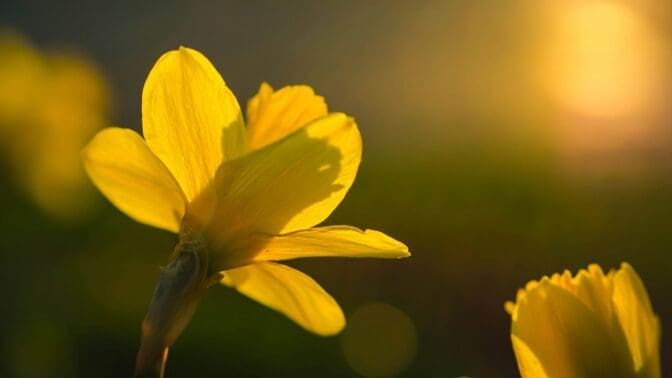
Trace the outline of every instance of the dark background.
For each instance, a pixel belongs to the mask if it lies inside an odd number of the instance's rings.
[[[331,338],[312,336],[278,314],[222,286],[209,290],[192,322],[170,353],[167,377],[355,376],[368,373],[350,365],[345,355],[354,354],[380,368],[389,359],[410,361],[386,373],[418,377],[446,376],[505,377],[518,375],[508,335],[510,319],[502,307],[529,280],[566,269],[573,271],[595,262],[607,270],[629,261],[641,275],[663,324],[662,355],[664,377],[672,373],[671,302],[672,188],[672,140],[670,132],[670,6],[664,1],[644,1],[629,5],[605,1],[588,27],[579,20],[562,30],[562,21],[582,2],[465,1],[371,2],[338,1],[248,2],[69,2],[4,0],[0,5],[0,26],[22,32],[40,48],[72,47],[88,55],[105,75],[113,97],[110,124],[140,129],[140,93],[149,69],[163,52],[184,45],[201,50],[217,67],[244,107],[263,80],[276,87],[305,82],[326,98],[331,110],[347,112],[357,119],[364,141],[364,159],[354,187],[327,222],[382,230],[407,244],[414,256],[402,261],[320,259],[290,263],[313,276],[336,298],[351,321],[365,317],[352,315],[371,303],[388,303],[368,326],[353,324],[342,335]],[[5,174],[0,181],[0,377],[130,377],[139,340],[139,328],[161,264],[165,263],[176,237],[131,221],[101,198],[99,209],[85,220],[64,223],[43,213]],[[350,338],[367,347],[346,351]]]

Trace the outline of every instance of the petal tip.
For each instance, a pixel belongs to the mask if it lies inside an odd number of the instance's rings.
[[[335,336],[339,334],[343,331],[346,326],[346,321],[345,316],[339,306],[338,307],[340,314],[334,319],[332,319],[333,323],[322,327],[313,327],[302,325],[301,326],[305,329],[319,336],[324,337],[331,337]]]
[[[634,270],[632,266],[627,262],[623,261],[625,262],[621,262],[620,266],[621,270],[627,270],[631,271]]]
[[[343,321],[343,323],[339,326],[332,329],[324,330],[316,331],[318,330],[308,330],[319,336],[324,337],[332,337],[336,336],[341,333],[344,329],[346,325],[345,321]]]
[[[509,314],[509,315],[513,315],[514,310],[516,305],[515,305],[513,301],[506,301],[504,304],[504,308],[505,312]]]
[[[192,56],[196,54],[201,54],[196,50],[191,48],[183,45],[179,45],[178,49],[176,50],[177,52],[186,56]]]
[[[398,258],[407,258],[411,256],[412,255],[406,245],[400,242],[399,241],[400,247],[399,251],[398,249],[399,254]]]

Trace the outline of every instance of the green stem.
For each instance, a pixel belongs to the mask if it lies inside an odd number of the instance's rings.
[[[141,343],[136,362],[135,377],[163,378],[169,348],[189,323],[205,289],[211,284],[212,279],[208,279],[207,262],[207,255],[203,244],[197,241],[181,242],[176,246],[169,264],[162,269],[147,312],[142,324],[142,332]]]
[[[146,364],[138,362],[136,365],[136,370],[134,376],[136,378],[163,378],[165,370],[169,348],[165,347],[159,358],[152,362]],[[141,354],[139,351],[138,356],[140,360]]]

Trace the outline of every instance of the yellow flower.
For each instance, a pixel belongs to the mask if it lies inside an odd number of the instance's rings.
[[[316,256],[397,258],[410,256],[405,245],[380,232],[345,226],[313,227],[326,219],[341,201],[354,180],[361,158],[361,138],[354,120],[343,113],[327,113],[325,101],[306,86],[287,86],[275,92],[268,84],[262,84],[258,94],[249,101],[245,126],[238,102],[212,64],[198,51],[182,47],[161,56],[149,74],[142,93],[142,118],[144,139],[129,129],[109,128],[99,132],[83,152],[85,167],[94,183],[115,206],[137,221],[179,234],[179,240],[170,265],[161,274],[174,277],[188,277],[184,270],[203,270],[196,279],[204,287],[217,280],[282,313],[306,329],[321,335],[337,334],[344,326],[344,316],[336,302],[310,277],[277,261]],[[151,328],[162,322],[160,312],[173,305],[160,298],[158,287],[144,326]],[[170,345],[182,328],[182,324],[169,331],[162,342]],[[180,319],[171,319],[173,323],[187,323],[190,313]],[[182,307],[190,307],[192,300],[183,295]]]
[[[519,290],[515,303],[507,302],[505,306],[512,318],[511,337],[521,375],[525,377],[660,377],[660,358],[659,354],[660,328],[659,320],[654,313],[644,286],[634,269],[628,263],[623,263],[618,271],[610,270],[606,276],[599,266],[593,264],[573,277],[569,271],[529,282],[524,289]]]
[[[54,51],[43,53],[35,49],[24,37],[9,31],[0,31],[0,124],[0,143],[3,156],[17,181],[40,207],[49,214],[63,220],[74,220],[86,214],[95,199],[95,194],[82,168],[80,154],[82,147],[106,122],[109,104],[108,89],[102,77],[93,64],[79,54],[67,51]]]

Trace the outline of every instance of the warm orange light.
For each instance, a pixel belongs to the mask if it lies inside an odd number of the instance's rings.
[[[562,107],[571,112],[586,116],[604,118],[619,118],[641,114],[647,110],[655,99],[655,95],[660,68],[660,50],[656,36],[647,26],[640,14],[624,5],[612,2],[578,2],[570,4],[568,9],[560,9],[555,38],[550,45],[548,80],[551,92]]]

